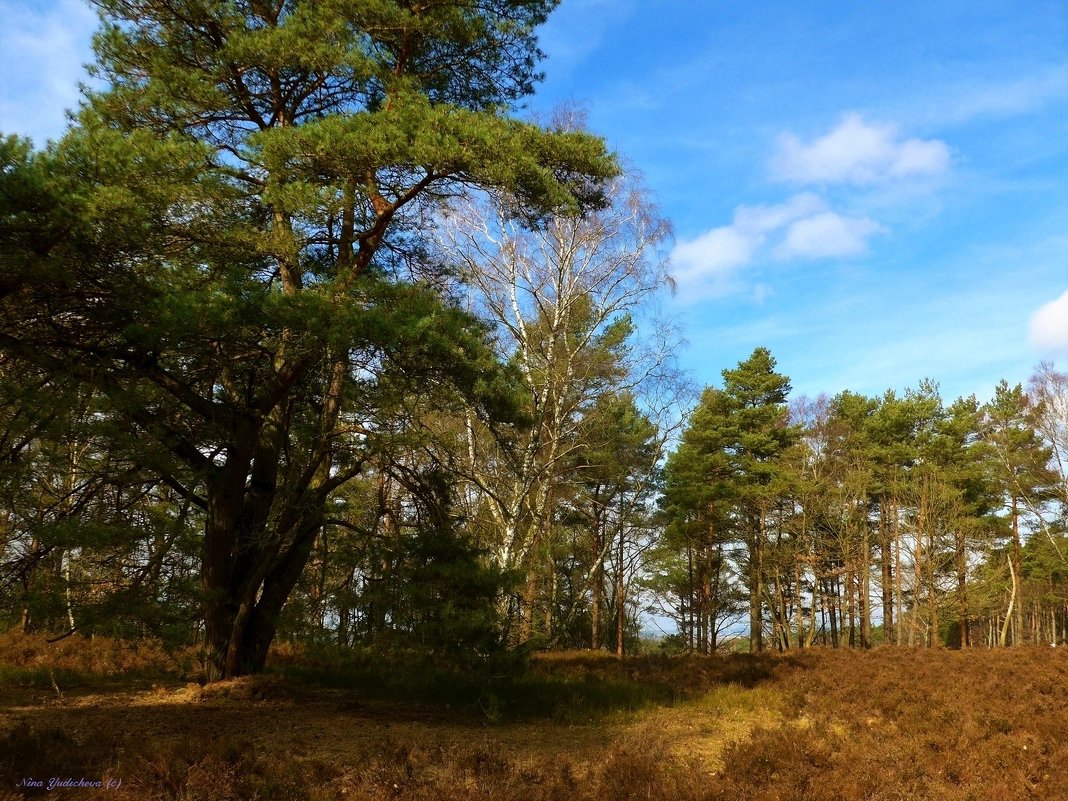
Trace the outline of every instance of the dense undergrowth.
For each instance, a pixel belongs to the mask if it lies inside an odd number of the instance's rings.
[[[272,660],[270,675],[203,687],[189,680],[183,658],[144,643],[129,648],[110,641],[54,643],[7,636],[0,641],[4,706],[0,713],[0,797],[84,798],[108,793],[82,789],[28,790],[15,786],[22,776],[120,777],[124,784],[109,797],[169,801],[449,799],[698,799],[801,801],[923,799],[1011,801],[1068,797],[1068,651],[1044,648],[964,652],[883,648],[868,652],[816,650],[782,656],[703,658],[642,657],[620,661],[601,654],[546,655],[522,663],[450,670],[426,660],[384,660],[371,654],[341,655],[280,648]],[[165,683],[146,700],[121,682],[132,672]],[[164,715],[173,723],[165,737],[145,734]],[[295,741],[282,735],[296,729],[322,738]],[[142,704],[138,715],[122,705]]]

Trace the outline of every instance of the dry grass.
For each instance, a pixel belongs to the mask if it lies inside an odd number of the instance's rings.
[[[155,681],[87,683],[71,689],[8,683],[0,707],[0,797],[107,798],[169,801],[278,799],[282,801],[518,799],[664,799],[773,799],[780,801],[939,799],[1068,799],[1068,679],[1068,650],[1038,649],[972,653],[883,649],[867,653],[818,651],[787,656],[616,660],[592,653],[536,658],[527,678],[508,687],[542,693],[555,687],[584,710],[584,715],[545,714],[540,702],[527,709],[514,702],[511,715],[493,716],[477,704],[425,703],[397,697],[398,683],[376,693],[287,674],[243,679],[203,687],[172,675]],[[14,788],[22,776],[122,779],[122,786],[111,793],[80,789],[28,792]],[[145,670],[154,665],[144,653],[120,658]],[[34,670],[56,670],[38,655],[25,657]]]

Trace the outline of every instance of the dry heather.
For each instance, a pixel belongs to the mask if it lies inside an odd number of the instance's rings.
[[[1068,679],[1068,651],[1058,649],[959,652],[883,649],[870,652],[824,651],[765,657],[613,659],[587,653],[537,658],[526,676],[470,695],[475,686],[418,674],[398,682],[394,667],[377,678],[370,668],[270,675],[201,687],[171,674],[125,682],[97,682],[83,673],[52,682],[58,668],[39,654],[28,660],[38,672],[7,672],[0,705],[0,797],[95,798],[173,801],[342,801],[621,799],[664,800],[739,799],[790,801],[924,799],[1068,799]],[[54,776],[121,781],[112,791],[16,788],[21,778]],[[290,652],[282,662],[292,667],[300,660]]]
[[[781,684],[783,690],[801,694],[802,702],[795,712],[753,732],[748,740],[730,747],[723,757],[732,768],[705,788],[710,798],[726,799],[771,799],[917,801],[1020,801],[1024,799],[1068,800],[1068,650],[1032,647],[1005,651],[936,651],[882,648],[866,653],[842,651],[813,653],[805,660],[811,669],[794,674]]]
[[[197,650],[193,648],[186,648],[175,651],[166,649],[158,640],[148,638],[130,642],[119,641],[108,637],[95,637],[69,636],[51,642],[44,635],[23,635],[15,630],[0,634],[0,668],[6,669],[0,679],[11,680],[11,673],[22,674],[45,671],[59,675],[86,674],[98,676],[130,675],[144,673],[170,673],[183,676],[196,673],[198,664]]]

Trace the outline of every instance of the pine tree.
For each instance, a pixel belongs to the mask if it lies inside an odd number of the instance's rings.
[[[663,504],[666,515],[691,554],[698,648],[706,647],[707,632],[714,630],[718,603],[716,596],[726,542],[739,541],[745,546],[740,562],[749,592],[750,650],[763,650],[763,612],[766,575],[763,562],[769,537],[769,517],[782,491],[780,457],[800,436],[799,428],[788,424],[786,401],[790,388],[789,379],[775,372],[775,360],[767,349],[759,348],[736,368],[723,370],[724,389],[706,388],[675,453],[669,458]]]
[[[443,194],[464,186],[494,187],[519,200],[532,222],[547,211],[571,212],[600,201],[600,180],[617,172],[601,141],[586,134],[545,130],[508,118],[506,110],[538,80],[535,30],[555,4],[549,0],[472,0],[415,6],[398,0],[370,3],[347,0],[98,0],[105,25],[95,38],[95,73],[107,87],[87,95],[76,126],[47,154],[4,151],[3,187],[37,185],[31,201],[6,209],[0,227],[6,284],[0,296],[0,351],[92,386],[109,401],[108,413],[144,442],[146,461],[170,487],[201,509],[205,522],[200,571],[210,679],[262,670],[281,610],[309,559],[329,496],[361,472],[405,393],[430,384],[452,386],[485,416],[506,417],[514,399],[481,327],[406,270],[419,264],[418,222]]]

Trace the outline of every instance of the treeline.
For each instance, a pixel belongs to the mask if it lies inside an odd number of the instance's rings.
[[[1068,479],[1064,470],[1068,453],[1068,377],[1043,364],[1026,388],[1000,383],[988,403],[964,397],[946,405],[932,381],[904,393],[869,397],[846,391],[834,397],[788,401],[789,382],[766,349],[757,349],[750,358],[723,373],[723,387],[706,389],[667,465],[663,498],[665,529],[655,586],[664,593],[686,648],[713,653],[721,636],[747,615],[751,651],[770,646],[783,650],[820,644],[868,647],[875,643],[972,646],[1062,642],[1068,638]]]
[[[962,400],[945,409],[932,386],[877,400],[848,395],[787,409],[788,382],[760,349],[685,416],[695,397],[673,359],[679,338],[656,314],[657,298],[671,283],[663,255],[670,231],[639,185],[572,112],[538,125],[508,116],[537,80],[536,32],[553,2],[351,3],[334,0],[274,4],[99,0],[105,24],[95,41],[100,91],[88,91],[68,133],[41,151],[14,137],[0,141],[0,604],[4,626],[62,634],[99,632],[200,643],[210,680],[262,670],[275,637],[353,647],[423,650],[476,660],[504,647],[592,647],[624,652],[636,643],[649,610],[676,617],[676,647],[710,652],[748,615],[753,648],[816,643],[938,642],[955,620],[961,641],[1038,641],[1063,628],[1064,377],[1049,368],[1024,391],[1003,387],[991,407]]]

